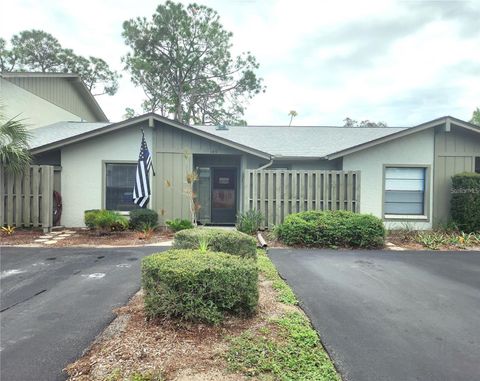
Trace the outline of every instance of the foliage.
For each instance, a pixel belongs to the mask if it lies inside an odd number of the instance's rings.
[[[283,279],[279,275],[274,265],[271,261],[267,256],[264,250],[259,249],[257,252],[257,263],[259,270],[262,274],[264,276],[272,282],[272,286],[277,292],[277,300],[282,303],[290,305],[297,305],[298,301],[295,295],[291,289]]]
[[[344,120],[344,127],[387,127],[387,124],[384,122],[373,122],[369,120],[364,120],[359,122],[348,117]]]
[[[451,213],[452,219],[461,231],[470,232],[480,232],[480,174],[474,173],[461,173],[452,177],[452,186]]]
[[[240,232],[230,230],[207,228],[198,228],[196,229],[184,230],[175,234],[173,247],[179,249],[198,249],[202,239],[207,239],[210,250],[217,252],[222,252],[247,258],[256,259],[256,240],[252,237]]]
[[[22,31],[11,38],[11,49],[7,48],[5,39],[0,39],[0,71],[63,72],[75,73],[80,76],[88,89],[96,95],[108,94],[109,95],[114,95],[118,89],[118,80],[120,77],[116,71],[111,70],[109,66],[103,59],[91,56],[87,58],[74,53],[72,49],[63,48],[57,39],[52,35],[44,31],[31,29]]]
[[[121,215],[117,212],[112,211],[108,210],[88,210],[84,212],[84,222],[86,226],[92,229],[96,229],[105,232],[122,231],[127,229],[129,225],[127,217]]]
[[[172,250],[142,258],[142,285],[145,291],[145,310],[148,318],[164,317],[192,321],[199,321],[216,324],[221,322],[226,314],[245,315],[250,315],[255,312],[258,301],[258,271],[253,261],[246,261],[238,257],[224,253],[210,252],[202,253],[192,250]]]
[[[199,238],[198,247],[199,252],[204,253],[205,253],[209,250],[211,237],[205,236]]]
[[[130,211],[130,219],[129,223],[131,229],[139,230],[143,229],[146,224],[153,227],[156,227],[158,222],[158,213],[152,209],[144,208],[135,209]]]
[[[31,161],[31,156],[29,150],[29,142],[31,135],[23,121],[16,118],[6,120],[2,113],[0,111],[0,166],[4,166],[9,173],[18,174],[27,169]]]
[[[471,118],[470,123],[480,126],[480,109],[478,106],[473,113],[472,116],[472,120]]]
[[[142,224],[138,230],[139,230],[139,234],[138,238],[142,240],[147,240],[151,239],[154,233],[158,226],[157,224],[153,224],[149,222],[146,222]]]
[[[131,50],[123,59],[126,68],[130,71],[133,83],[143,88],[147,99],[143,103],[144,111],[154,111],[166,116],[173,113],[174,119],[186,124],[235,124],[243,122],[241,118],[244,112],[244,103],[258,93],[263,90],[262,81],[255,73],[258,67],[256,60],[249,52],[236,57],[231,54],[231,34],[222,27],[218,13],[211,8],[193,3],[187,6],[169,1],[158,6],[150,21],[143,17],[129,20],[123,23],[123,38]]]
[[[249,210],[243,213],[242,213],[237,216],[237,221],[236,228],[241,232],[248,234],[252,234],[256,233],[259,229],[264,219],[264,218],[261,212],[256,210]]]
[[[191,221],[185,219],[181,219],[177,218],[175,219],[166,221],[166,224],[172,231],[177,232],[188,229],[192,229],[195,227],[194,226]]]
[[[435,230],[433,231],[425,231],[417,232],[414,237],[415,242],[419,243],[430,250],[438,250],[442,248],[458,247],[463,249],[468,247],[480,245],[480,233],[469,233],[454,231],[449,231]]]
[[[416,237],[416,241],[429,249],[434,250],[438,250],[442,246],[448,244],[448,239],[446,235],[439,232],[422,232],[417,233]]]
[[[13,226],[8,225],[1,228],[2,233],[6,234],[7,235],[13,235],[14,232],[16,228]]]
[[[284,381],[296,380],[311,381],[337,381],[339,378],[331,361],[323,349],[316,332],[311,326],[307,318],[299,312],[293,312],[274,320],[265,328],[255,331],[251,330],[244,333],[240,336],[232,339],[226,358],[232,371],[240,371],[248,376],[264,379],[272,379]]]
[[[298,245],[312,247],[337,247],[370,248],[382,247],[384,244],[385,230],[382,221],[378,218],[371,215],[361,214],[345,211],[309,211],[301,213],[293,214],[286,217],[284,223],[277,226],[275,232],[278,238],[288,245]]]

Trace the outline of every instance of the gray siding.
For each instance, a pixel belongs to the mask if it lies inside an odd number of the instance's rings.
[[[433,218],[435,224],[448,222],[449,216],[451,193],[451,177],[456,174],[463,172],[474,172],[474,161],[476,156],[480,156],[480,134],[456,127],[452,125],[452,130],[448,133],[443,128],[439,128],[435,134],[434,182],[434,189]]]
[[[9,81],[22,88],[80,117],[86,121],[92,122],[99,121],[98,119],[88,106],[73,84],[72,81],[66,78],[49,78],[27,77],[18,77],[16,78],[8,78]]]

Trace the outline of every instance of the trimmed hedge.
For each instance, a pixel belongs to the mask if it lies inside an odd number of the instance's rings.
[[[361,214],[345,211],[308,211],[287,216],[282,224],[278,226],[275,231],[279,239],[288,245],[298,245],[310,247],[341,247],[364,248],[375,248],[384,246],[385,230],[382,220],[371,215]]]
[[[204,228],[199,228],[195,229],[190,229],[181,231],[175,234],[173,246],[176,249],[198,249],[201,242],[207,242],[209,250],[217,252],[222,252],[247,258],[256,259],[256,240],[252,237],[246,234],[237,231],[231,230]]]
[[[136,209],[130,211],[130,219],[129,223],[131,228],[136,230],[141,229],[146,225],[152,227],[157,226],[158,222],[158,213],[152,209],[144,208]]]
[[[465,172],[452,177],[451,215],[453,220],[460,230],[467,232],[475,232],[480,231],[480,174],[474,173],[467,173]]]
[[[258,270],[254,261],[246,261],[239,257],[223,253],[211,252],[202,253],[192,250],[170,250],[166,252],[155,254],[142,259],[142,285],[144,289],[145,312],[148,318],[164,317],[192,321],[199,321],[215,324],[221,322],[226,314],[245,315],[250,315],[255,312],[258,302]]]
[[[105,210],[88,210],[84,212],[84,221],[85,225],[91,229],[96,229],[104,231],[122,231],[127,229],[129,225],[128,219],[117,212],[109,210]]]

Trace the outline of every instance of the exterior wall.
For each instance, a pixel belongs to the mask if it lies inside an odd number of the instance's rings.
[[[5,106],[4,110],[6,118],[12,118],[18,116],[18,118],[23,119],[30,129],[47,125],[62,121],[82,121],[80,117],[18,86],[0,77],[0,100]]]
[[[283,168],[291,170],[342,170],[342,158],[330,161],[325,159],[303,160],[279,160],[274,162],[268,169],[272,169]]]
[[[435,135],[435,158],[434,181],[434,204],[433,208],[434,224],[445,223],[449,220],[450,210],[451,188],[451,177],[456,174],[463,172],[474,172],[475,157],[480,157],[480,134],[453,126],[450,132],[446,132],[444,128],[438,128]]]
[[[343,170],[361,170],[361,175],[360,212],[372,214],[383,219],[383,200],[384,178],[383,174],[385,165],[410,165],[414,166],[419,165],[433,168],[434,154],[434,132],[432,128],[426,131],[421,132],[348,155],[343,158]],[[385,221],[386,227],[391,229],[402,228],[406,222],[413,228],[418,229],[430,229],[432,226],[432,208],[433,200],[432,193],[433,177],[430,170],[430,174],[427,178],[428,205],[426,205],[428,213],[428,221],[408,220]]]
[[[17,77],[7,79],[16,85],[61,108],[77,116],[86,121],[93,122],[99,121],[98,119],[87,105],[84,99],[75,87],[71,79],[67,78],[51,78],[28,77]]]
[[[62,166],[61,179],[63,206],[62,224],[69,227],[77,227],[84,226],[83,219],[83,212],[88,209],[98,209],[104,207],[104,168],[105,162],[137,162],[141,140],[140,124],[64,147],[61,152],[61,160]],[[153,130],[144,124],[145,135],[149,150],[153,146],[152,142]]]

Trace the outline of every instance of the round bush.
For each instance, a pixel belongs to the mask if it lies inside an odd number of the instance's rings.
[[[289,245],[298,245],[312,247],[333,247],[374,248],[382,247],[384,244],[385,230],[382,220],[372,215],[360,214],[347,211],[308,211],[287,216],[283,224],[277,226],[275,232],[280,240]]]
[[[252,237],[246,234],[233,230],[229,230],[209,228],[199,228],[195,229],[184,230],[176,233],[174,239],[173,247],[177,249],[198,249],[201,242],[205,242],[208,246],[209,250],[213,251],[226,253],[240,256],[246,258],[256,259],[256,240]]]
[[[142,285],[144,289],[145,312],[148,318],[163,317],[169,318],[173,317],[191,321],[198,321],[216,324],[222,321],[226,314],[245,315],[250,315],[255,312],[258,301],[258,271],[254,261],[247,261],[235,256],[223,253],[211,252],[202,253],[191,250],[171,250],[142,258]]]
[[[145,225],[156,226],[158,222],[158,214],[155,210],[144,208],[139,209],[135,209],[130,212],[130,219],[129,223],[131,228],[136,230],[141,229]]]

